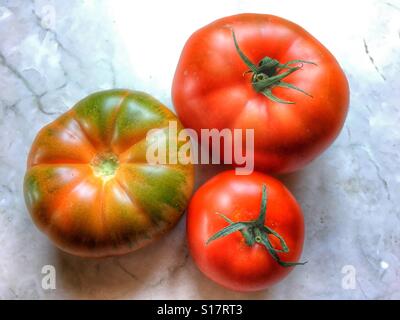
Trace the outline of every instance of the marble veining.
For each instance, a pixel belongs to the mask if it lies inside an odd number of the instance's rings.
[[[115,298],[122,299],[203,299],[240,298],[249,299],[400,299],[400,127],[400,80],[400,0],[331,1],[303,0],[301,5],[296,1],[230,0],[208,1],[142,1],[104,0],[100,1],[0,0],[0,194],[0,299],[27,299]],[[163,240],[129,255],[98,260],[83,259],[60,252],[33,226],[23,201],[22,186],[27,152],[38,130],[92,91],[118,87],[147,91],[172,108],[170,86],[176,64],[185,41],[194,30],[220,17],[241,12],[255,12],[276,14],[301,24],[329,48],[340,62],[348,77],[351,88],[351,106],[345,126],[340,136],[328,151],[302,171],[281,177],[300,202],[304,211],[307,233],[303,255],[308,264],[297,268],[283,282],[265,291],[247,294],[231,292],[212,283],[199,272],[189,256],[185,240],[185,219]],[[56,269],[56,290],[42,289],[43,265],[53,265]],[[197,169],[197,186],[223,168],[200,165]],[[348,270],[355,273],[355,283],[349,287],[345,281]]]

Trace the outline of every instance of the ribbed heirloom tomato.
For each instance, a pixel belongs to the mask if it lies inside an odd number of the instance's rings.
[[[221,285],[233,290],[242,291],[252,291],[261,290],[276,283],[287,275],[295,264],[304,264],[297,262],[300,257],[304,240],[304,223],[301,209],[294,198],[281,182],[267,175],[256,172],[246,176],[238,175],[233,170],[224,172],[214,177],[199,188],[190,202],[187,219],[187,235],[190,252],[199,269],[208,277]]]
[[[36,225],[48,235],[58,247],[70,253],[82,256],[97,257],[127,253],[143,246],[166,232],[177,223],[187,205],[193,186],[193,166],[179,164],[154,165],[146,161],[146,150],[152,139],[145,139],[149,129],[158,129],[166,133],[168,138],[168,121],[178,121],[178,129],[182,128],[175,115],[159,102],[145,93],[125,90],[111,90],[93,94],[79,102],[70,110],[42,129],[33,143],[28,160],[28,166],[24,184],[24,193],[27,206]]]
[[[178,115],[184,125],[199,131],[204,128],[229,129],[255,129],[255,168],[272,172],[290,172],[301,168],[311,161],[330,145],[341,130],[348,110],[349,96],[348,82],[336,59],[321,43],[301,27],[287,20],[272,15],[254,14],[242,14],[218,20],[196,31],[188,40],[181,55],[175,74],[172,90],[173,101]]]

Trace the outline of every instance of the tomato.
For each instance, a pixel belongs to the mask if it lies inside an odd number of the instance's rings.
[[[262,173],[254,172],[250,175],[237,175],[234,170],[221,173],[201,186],[190,201],[187,219],[187,235],[189,250],[195,262],[201,271],[208,277],[219,284],[230,289],[240,291],[252,291],[261,290],[274,284],[282,279],[293,269],[293,265],[302,264],[297,262],[300,257],[304,240],[304,222],[301,209],[294,198],[281,182]]]
[[[289,172],[302,168],[316,157],[332,143],[341,130],[348,110],[349,98],[349,89],[347,79],[333,55],[317,40],[301,27],[289,21],[276,16],[260,14],[241,14],[220,19],[196,31],[188,40],[181,55],[174,78],[172,89],[173,102],[178,115],[184,125],[194,129],[199,133],[201,129],[254,129],[255,138],[254,161],[257,169],[275,173]]]
[[[39,132],[32,146],[28,159],[27,170],[24,182],[24,193],[27,206],[35,223],[62,250],[79,256],[94,257],[108,256],[127,253],[141,247],[165,233],[177,223],[187,205],[193,186],[193,166],[180,164],[172,165],[155,165],[146,161],[146,149],[151,140],[146,139],[147,130],[158,128],[168,133],[168,121],[177,121],[176,116],[158,101],[144,93],[125,90],[110,90],[93,94],[77,103],[73,108],[45,127]]]

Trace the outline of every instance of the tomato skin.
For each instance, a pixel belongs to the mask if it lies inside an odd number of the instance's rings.
[[[192,165],[150,165],[146,159],[146,150],[149,143],[146,138],[148,130],[157,128],[168,131],[168,121],[178,121],[178,130],[182,128],[175,115],[159,102],[145,93],[126,90],[110,90],[95,93],[80,101],[71,109],[41,130],[33,143],[29,155],[24,184],[25,201],[34,222],[61,249],[72,254],[88,257],[101,257],[123,254],[136,250],[164,234],[177,223],[186,207],[193,188],[194,171]]]
[[[288,253],[279,253],[280,260],[297,262],[300,257],[304,240],[304,222],[301,209],[294,198],[281,182],[276,179],[261,173],[255,172],[247,176],[237,176],[234,170],[224,172],[214,177],[199,188],[190,201],[187,219],[187,235],[189,250],[195,262],[199,268],[208,278],[229,289],[239,291],[255,291],[264,289],[276,283],[285,277],[294,267],[281,267],[273,258],[264,246],[257,244],[250,246],[246,244],[244,238],[239,231],[213,241],[207,245],[206,241],[217,232],[228,225],[226,221],[216,213],[224,214],[234,222],[255,220],[259,216],[262,188],[263,183],[267,186],[268,198],[265,225],[279,233],[285,240],[290,250]],[[276,238],[269,236],[273,246],[279,248],[279,242]]]
[[[220,19],[196,31],[188,40],[182,52],[175,74],[172,89],[173,103],[180,119],[185,126],[196,130],[199,135],[202,128],[255,129],[255,169],[273,173],[291,172],[302,168],[324,151],[335,139],[343,126],[348,109],[349,99],[349,86],[345,75],[333,55],[317,40],[301,27],[287,20],[272,15],[254,14],[241,14]],[[310,93],[312,98],[295,90],[275,87],[272,91],[279,98],[296,103],[287,105],[271,101],[253,88],[249,76],[244,75],[248,68],[238,55],[233,42],[232,31],[233,29],[241,49],[254,64],[266,56],[276,59],[282,63],[296,59],[311,61],[318,65],[303,64],[302,69],[288,76],[284,80]]]

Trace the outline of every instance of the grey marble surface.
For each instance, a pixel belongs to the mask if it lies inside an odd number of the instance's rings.
[[[214,1],[44,1],[0,0],[0,298],[23,299],[73,298],[170,299],[234,298],[253,299],[400,299],[400,80],[400,0],[378,1],[261,1],[218,0]],[[349,79],[351,88],[351,107],[345,126],[340,136],[328,151],[302,171],[281,178],[301,203],[304,212],[307,232],[303,257],[310,263],[296,269],[283,282],[265,291],[248,294],[237,293],[226,290],[209,281],[199,272],[188,254],[184,235],[185,219],[163,240],[127,256],[97,260],[89,260],[70,256],[59,251],[33,226],[23,201],[22,186],[26,156],[33,138],[41,127],[69,108],[79,99],[94,91],[117,87],[145,90],[171,107],[170,87],[173,74],[182,46],[189,35],[196,29],[217,18],[239,12],[255,12],[276,14],[299,23],[324,43],[339,60]],[[42,268],[45,264],[56,267],[56,290],[42,289]],[[197,169],[197,184],[201,183],[221,169],[202,166]],[[348,270],[354,273],[354,286],[345,285]]]

